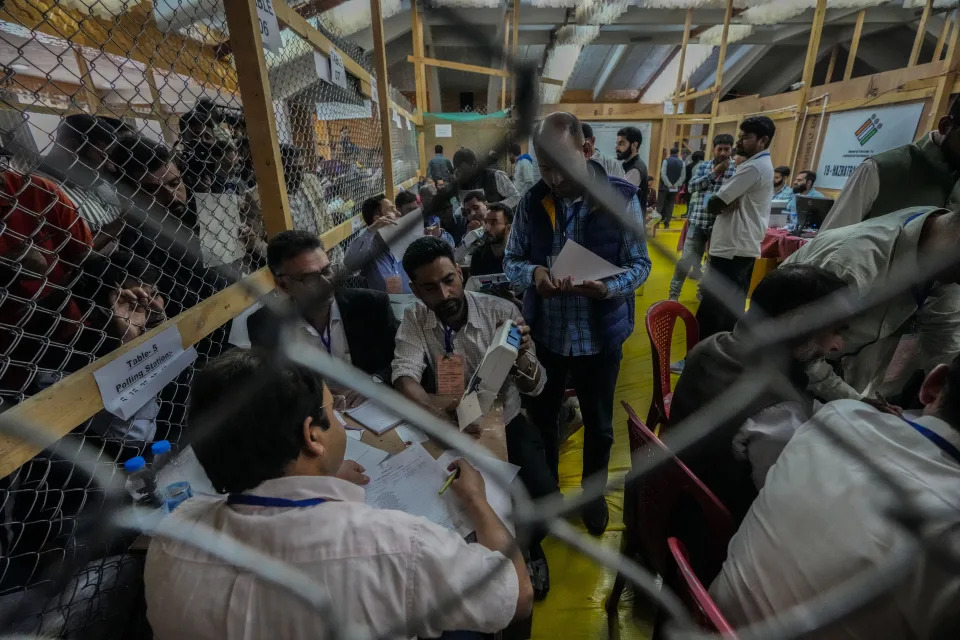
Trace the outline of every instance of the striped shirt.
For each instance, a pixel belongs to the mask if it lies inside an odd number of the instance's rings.
[[[69,183],[59,185],[74,205],[79,216],[86,222],[93,233],[113,221],[118,219],[121,215],[118,198],[115,189],[106,183],[100,183],[93,189],[85,189]]]
[[[713,172],[714,165],[712,161],[704,161],[699,163],[694,168],[688,186],[691,196],[688,211],[688,220],[691,227],[698,227],[707,231],[711,231],[717,215],[712,215],[707,212],[707,203],[712,195],[717,191],[724,182],[734,175],[737,165],[731,161],[723,176],[718,179]]]

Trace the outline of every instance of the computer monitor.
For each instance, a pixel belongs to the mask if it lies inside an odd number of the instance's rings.
[[[795,199],[797,215],[797,225],[796,229],[798,232],[819,230],[826,216],[831,209],[835,201],[832,199],[803,196],[797,195]]]
[[[788,218],[785,209],[789,201],[781,200],[773,200],[771,203],[770,216],[769,214],[768,225],[769,228],[781,228],[787,225]]]

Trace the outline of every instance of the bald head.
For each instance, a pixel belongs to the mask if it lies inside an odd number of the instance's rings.
[[[588,178],[587,160],[584,149],[584,137],[580,121],[573,115],[566,112],[554,112],[545,117],[535,127],[533,141],[542,178],[556,196],[563,198],[575,198],[583,193],[583,184]]]

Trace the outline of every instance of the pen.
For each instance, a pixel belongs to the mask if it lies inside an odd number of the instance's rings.
[[[460,470],[459,468],[452,472],[449,476],[439,491],[437,495],[443,495],[452,484],[455,479],[459,477]]]

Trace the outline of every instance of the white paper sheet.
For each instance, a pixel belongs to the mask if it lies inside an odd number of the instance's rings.
[[[378,405],[368,400],[357,407],[346,411],[345,413],[358,422],[378,435],[380,435],[402,422],[402,418],[382,408]]]
[[[466,535],[473,530],[465,513],[453,491],[446,491],[443,496],[437,495],[449,474],[421,445],[414,445],[386,460],[380,465],[378,478],[365,487],[366,504],[378,508],[399,510],[409,514],[423,517],[437,524]]]
[[[360,464],[365,469],[364,473],[373,480],[380,477],[381,469],[380,465],[389,455],[386,451],[376,448],[354,439],[348,437],[346,444],[345,460],[352,460]]]
[[[568,239],[555,259],[550,271],[552,278],[563,279],[572,276],[575,285],[581,284],[585,281],[596,281],[625,272],[626,270],[610,263],[572,240]]]
[[[487,500],[493,509],[513,534],[514,530],[510,517],[512,510],[512,501],[508,490],[495,480],[492,475],[478,468],[484,479],[486,495]],[[487,461],[499,468],[509,477],[511,482],[515,479],[521,467],[490,457],[486,457]],[[436,461],[441,467],[445,471],[451,462],[463,456],[454,450],[447,450]]]
[[[391,225],[381,228],[378,232],[383,241],[388,245],[393,256],[398,260],[402,260],[407,247],[424,234],[423,221],[421,212],[419,208],[410,212],[398,220],[395,225]]]
[[[429,440],[429,437],[418,429],[405,423],[396,427],[396,433],[404,443],[418,444]]]

